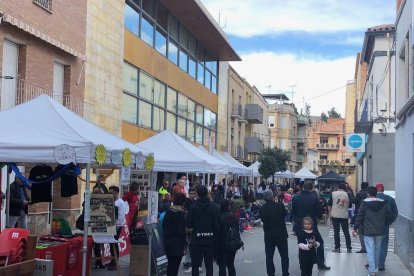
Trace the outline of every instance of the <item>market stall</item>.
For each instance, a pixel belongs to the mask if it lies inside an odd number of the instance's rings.
[[[338,174],[333,171],[329,171],[323,175],[318,177],[317,178],[319,189],[319,191],[325,194],[330,194],[330,192],[334,191],[339,183],[343,183],[347,180],[344,177]]]
[[[260,163],[261,162],[257,161],[255,162],[251,165],[248,168],[252,170],[253,172],[253,176],[256,177],[261,177],[260,172],[259,174],[259,169]]]
[[[103,130],[67,109],[59,103],[44,94],[35,99],[0,113],[0,125],[7,126],[0,137],[0,162],[16,163],[21,165],[30,164],[64,164],[75,163],[86,169],[84,232],[82,251],[83,255],[82,270],[82,275],[86,275],[86,262],[90,196],[90,180],[91,166],[118,168],[132,166],[143,156],[149,159],[154,159],[149,150],[129,143]],[[13,123],[16,118],[20,119],[18,123]]]
[[[304,167],[297,172],[294,175],[295,178],[303,180],[307,179],[311,179],[314,180],[318,177],[310,171],[310,170],[305,167]]]

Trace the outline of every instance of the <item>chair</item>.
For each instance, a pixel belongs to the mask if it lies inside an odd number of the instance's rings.
[[[27,238],[31,232],[27,229],[13,228],[7,228],[2,231],[0,235],[0,266],[6,266],[10,264],[17,263],[23,261],[25,257],[26,249]]]

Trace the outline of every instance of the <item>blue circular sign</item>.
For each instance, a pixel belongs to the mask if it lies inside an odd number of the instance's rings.
[[[363,143],[363,141],[361,137],[362,136],[356,135],[352,135],[351,137],[350,135],[348,142],[349,146],[356,149],[357,148],[361,147]]]

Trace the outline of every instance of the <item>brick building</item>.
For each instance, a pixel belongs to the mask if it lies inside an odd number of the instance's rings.
[[[0,99],[0,111],[7,109],[31,99],[41,94],[47,94],[84,117],[89,117],[90,106],[84,103],[84,72],[83,68],[86,48],[86,16],[87,8],[85,0],[62,1],[41,0],[9,0],[0,2],[0,72],[1,88]],[[56,180],[53,191],[55,201],[50,205],[46,203],[40,203],[30,206],[28,223],[32,234],[46,234],[46,224],[52,207],[55,217],[64,217],[74,221],[75,215],[79,213],[80,199],[79,195],[68,198],[60,198],[60,185]],[[3,171],[2,192],[6,190]],[[25,170],[27,175],[31,167],[26,165]],[[41,121],[38,126],[41,128]],[[1,225],[4,226],[4,219]]]

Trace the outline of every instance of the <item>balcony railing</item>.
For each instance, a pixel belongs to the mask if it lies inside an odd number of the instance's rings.
[[[353,167],[355,166],[355,162],[354,161],[348,162],[336,160],[330,160],[322,159],[318,161],[318,165],[321,166],[336,166],[349,167]]]
[[[52,9],[52,0],[34,0],[32,1],[45,9],[49,10],[50,12]]]
[[[25,80],[7,77],[0,78],[0,111],[4,111],[13,107],[31,100],[43,94],[45,94],[57,101],[70,110],[88,120],[92,120],[93,105],[85,102],[81,99],[68,95],[54,95],[53,91],[39,87]]]
[[[305,160],[305,159],[304,155],[300,154],[297,154],[296,157],[296,161],[299,162],[304,162]]]
[[[243,146],[237,145],[232,145],[231,149],[232,149],[231,155],[235,158],[241,160],[239,159],[243,160],[247,159],[248,155],[248,153],[247,149],[242,147]]]
[[[232,106],[230,114],[231,117],[236,118],[241,122],[243,123],[247,123],[247,120],[245,118],[245,111],[242,105],[240,104],[236,104]]]
[[[316,148],[318,149],[335,150],[339,150],[340,146],[339,144],[333,144],[323,143],[321,144],[316,144]]]

